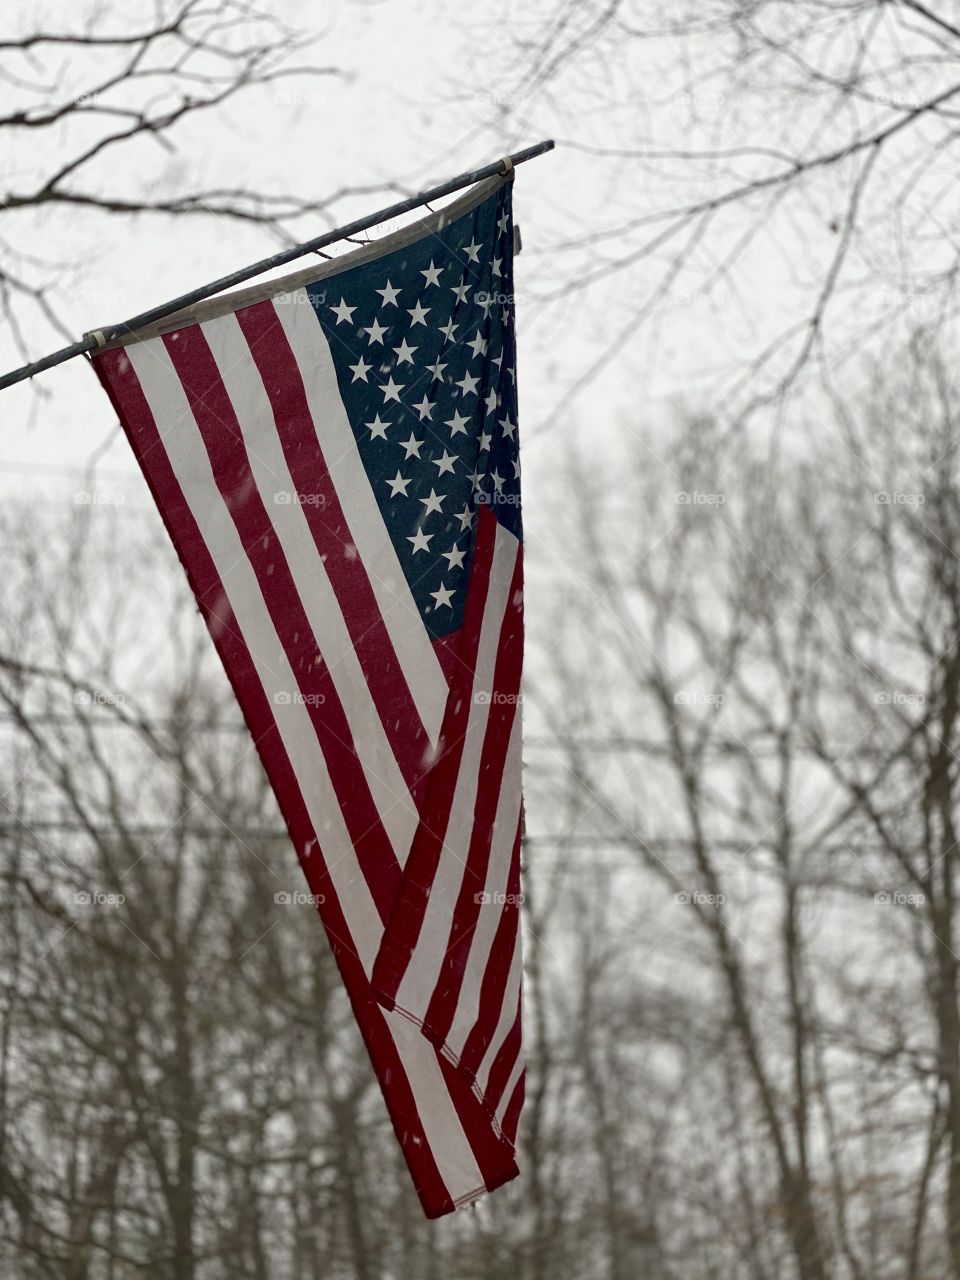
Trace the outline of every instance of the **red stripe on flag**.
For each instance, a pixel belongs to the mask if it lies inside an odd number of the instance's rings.
[[[402,885],[373,970],[372,982],[384,1006],[391,1009],[420,932],[429,895],[440,859],[461,763],[465,733],[471,709],[472,686],[487,597],[497,529],[496,518],[484,507],[479,512],[473,563],[456,670],[444,718],[437,760],[430,775],[425,802],[426,817],[420,825],[405,866]]]
[[[505,1113],[501,1127],[503,1134],[511,1144],[515,1144],[519,1117],[522,1109],[525,1093],[525,1087],[526,1071],[522,1071]]]
[[[453,685],[460,666],[458,655],[458,649],[460,641],[460,631],[458,630],[443,637],[439,637],[433,641],[433,647],[448,685]]]
[[[506,758],[517,707],[523,656],[522,601],[522,556],[518,551],[498,644],[492,689],[486,691],[490,700],[479,769],[480,780],[474,805],[473,826],[459,893],[437,982],[424,1019],[424,1030],[436,1044],[442,1045],[453,1021],[477,922],[482,906],[478,896],[485,887],[494,824],[500,799]],[[501,906],[501,921],[512,920],[516,929],[516,909],[510,910],[510,904],[494,904],[490,907]]]
[[[516,1018],[493,1062],[484,1092],[485,1099],[490,1108],[496,1111],[508,1082],[521,1050],[521,1009],[519,1000]]]
[[[519,900],[520,890],[520,857],[522,816],[519,820],[512,850],[510,871],[507,883],[508,900],[503,909],[482,981],[477,1019],[466,1040],[458,1062],[471,1079],[476,1075],[499,1024],[505,998],[510,998],[506,988],[515,949],[519,946],[520,914]]]
[[[301,601],[281,545],[256,484],[239,424],[212,353],[200,326],[193,326],[163,340],[190,404],[212,468],[214,478],[259,583],[263,599],[294,674],[326,763],[360,866],[382,919],[386,922],[400,883],[401,870],[354,747],[349,723],[327,665],[321,661],[319,647]]]
[[[502,1138],[491,1123],[491,1117],[484,1105],[480,1102],[458,1068],[441,1055],[439,1059],[443,1076],[455,1104],[478,1165],[482,1173],[487,1191],[492,1191],[514,1177],[517,1170],[512,1144]]]
[[[429,765],[429,742],[368,577],[358,557],[350,560],[344,552],[353,539],[323,454],[317,442],[317,432],[307,401],[300,370],[271,300],[238,310],[236,317],[258,369],[275,418],[278,435],[297,494],[314,496],[320,501],[303,504],[303,511],[319,553],[326,557],[325,566],[386,733],[408,787],[415,796]]]

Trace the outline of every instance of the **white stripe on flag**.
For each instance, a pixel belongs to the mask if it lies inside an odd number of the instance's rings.
[[[521,938],[519,932],[501,1009],[499,1022],[483,1059],[477,1071],[476,1082],[482,1092],[486,1092],[489,1082],[489,1076],[498,1053],[512,1030],[517,1016],[521,979]],[[510,998],[511,989],[515,991],[515,998]]]
[[[396,995],[396,1004],[422,1020],[435,989],[448,947],[450,931],[470,845],[484,739],[491,698],[477,700],[477,693],[491,694],[502,626],[507,607],[519,543],[516,536],[497,524],[486,604],[481,629],[465,740],[443,847],[430,892],[418,940]]]
[[[340,397],[336,371],[326,337],[304,289],[288,295],[289,301],[274,300],[274,306],[300,371],[309,409],[328,470],[360,558],[365,566],[387,630],[431,745],[437,745],[449,690],[446,679],[410,591],[363,466],[350,423]]]
[[[277,702],[274,695],[297,688],[296,679],[264,602],[257,578],[214,478],[208,455],[180,380],[160,339],[131,345],[126,352],[137,375],[180,488],[198,526],[230,604],[237,627],[252,658],[292,766],[362,964],[369,976],[379,945],[383,926],[360,867],[306,707],[296,700]]]
[[[383,1010],[384,1014],[407,1072],[419,1116],[432,1151],[445,1153],[441,1171],[452,1198],[456,1201],[469,1194],[483,1188],[484,1180],[462,1126],[450,1100],[446,1082],[443,1077],[435,1049],[423,1036],[419,1028],[399,1012]]]
[[[490,909],[481,907],[470,943],[470,948],[461,986],[460,997],[446,1043],[455,1054],[459,1055],[477,1018],[483,980],[502,913],[495,908],[507,891],[520,812],[522,729],[521,717],[518,707],[514,718],[503,774],[503,782],[492,833],[490,854],[484,888],[491,897]],[[512,1004],[509,981],[503,999]],[[520,956],[518,947],[514,956]]]
[[[374,801],[399,862],[404,864],[420,819],[387,736],[333,588],[300,503],[277,504],[273,495],[279,490],[292,494],[296,487],[289,471],[270,402],[235,313],[200,325],[215,360],[241,430],[251,471],[262,501],[275,530],[297,592],[349,724],[352,741],[343,746],[355,748]],[[361,561],[354,561],[356,573],[364,572]]]
[[[499,1020],[476,1074],[476,1083],[482,1092],[486,1091],[492,1066],[502,1045],[512,1030],[515,1020],[522,987],[522,944],[521,935],[518,931],[501,1005]]]
[[[524,1054],[521,1047],[515,1064],[503,1093],[502,1098],[497,1108],[496,1113],[497,1122],[502,1125],[505,1114],[513,1095],[514,1091],[525,1066]]]

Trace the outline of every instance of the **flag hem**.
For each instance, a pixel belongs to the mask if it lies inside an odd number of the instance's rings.
[[[127,333],[109,342],[93,354],[98,356],[103,352],[152,339],[184,326],[210,320],[320,280],[334,277],[359,265],[373,261],[423,237],[430,232],[442,229],[480,204],[503,185],[514,180],[513,170],[508,175],[485,179],[450,204],[354,251],[242,289],[224,293],[173,313],[151,324]]]
[[[477,1083],[476,1074],[461,1065],[462,1057],[449,1048],[443,1036],[422,1019],[382,994],[375,984],[371,982],[371,989],[379,1005],[388,1012],[396,1012],[415,1025],[429,1043],[433,1045],[437,1052],[457,1070],[468,1084],[471,1092],[483,1108],[490,1120],[492,1128],[497,1138],[507,1144],[512,1152],[516,1152],[516,1142],[507,1137],[504,1133],[493,1109],[488,1102],[484,1092]]]

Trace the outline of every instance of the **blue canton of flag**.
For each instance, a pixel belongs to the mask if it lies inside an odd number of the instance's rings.
[[[414,599],[429,633],[438,639],[461,626],[470,569],[471,533],[478,505],[488,504],[500,523],[521,537],[514,318],[513,231],[510,208],[511,182],[470,212],[404,248],[306,288],[333,354],[341,394],[367,475]]]

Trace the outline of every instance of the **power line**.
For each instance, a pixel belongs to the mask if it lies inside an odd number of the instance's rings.
[[[24,818],[11,815],[13,821],[0,821],[0,837],[27,832],[58,834],[81,834],[100,840],[114,840],[120,835],[153,840],[184,835],[198,840],[291,841],[289,833],[282,827],[252,828],[222,825],[218,827],[185,827],[178,824],[142,823],[121,826],[85,825],[74,819],[42,818]],[[627,848],[683,851],[694,847],[694,839],[675,834],[617,835],[562,833],[544,833],[524,836],[526,847],[562,849],[566,847],[619,850]],[[758,849],[775,848],[777,841],[773,838],[756,841],[749,837],[738,839],[727,837],[706,841],[712,850],[733,853],[748,853]],[[838,842],[823,848],[821,852],[829,856],[849,855],[859,857],[885,851],[880,844],[866,845],[861,842]],[[632,861],[623,865],[636,865]]]
[[[0,473],[9,472],[31,475],[60,475],[74,478],[88,476],[98,479],[107,476],[136,483],[138,487],[142,487],[142,474],[134,468],[108,468],[97,465],[91,470],[90,465],[85,463],[63,464],[49,463],[33,460],[0,459]]]
[[[250,732],[241,721],[179,721],[167,718],[147,718],[78,714],[73,716],[57,713],[25,714],[21,717],[9,712],[0,712],[0,724],[9,724],[23,729],[22,720],[27,720],[30,725],[56,728],[67,726],[126,729],[131,731],[172,732],[188,735],[199,733],[223,733],[244,736]],[[671,748],[659,740],[612,734],[589,736],[562,736],[532,735],[524,737],[524,750],[573,750],[589,752],[635,752],[660,758],[670,757],[674,754]],[[761,745],[751,746],[736,739],[724,738],[707,746],[703,752],[707,757],[778,758],[779,752],[775,747]],[[843,749],[842,745],[836,748],[837,755],[855,758],[883,758],[887,753],[880,746]],[[801,747],[793,752],[819,760],[818,753]]]

